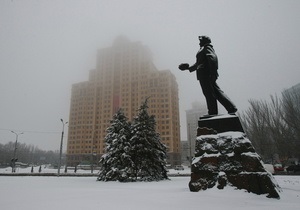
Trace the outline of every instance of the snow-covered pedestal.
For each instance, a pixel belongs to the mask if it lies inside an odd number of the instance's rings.
[[[220,189],[223,189],[226,185],[230,185],[240,189],[245,189],[249,192],[252,192],[258,194],[267,194],[268,197],[273,198],[280,198],[279,194],[280,188],[273,177],[264,167],[260,157],[256,152],[250,141],[243,132],[237,131],[231,131],[214,134],[217,132],[212,129],[201,128],[199,132],[204,134],[197,137],[196,143],[195,158],[193,161],[191,171],[191,180],[189,184],[190,190],[195,192],[216,186]]]

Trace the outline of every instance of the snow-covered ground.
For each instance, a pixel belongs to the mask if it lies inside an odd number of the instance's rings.
[[[33,173],[35,174],[39,174],[39,173],[43,174],[48,173],[57,174],[58,170],[59,169],[56,169],[50,168],[44,165],[42,166],[41,167],[41,172],[39,172],[39,166],[35,166],[33,169]],[[186,166],[184,166],[184,170],[181,170],[169,169],[168,175],[189,175],[190,173],[190,168],[189,168]],[[78,174],[79,175],[85,175],[90,174],[91,176],[91,170],[87,170],[77,169],[76,174],[74,171],[74,166],[73,168],[69,167],[67,171],[67,174],[72,175]],[[19,168],[16,168],[16,174],[24,173],[31,174],[31,167],[21,168],[17,167]],[[10,167],[6,167],[8,168],[0,168],[0,174],[11,174],[12,172],[12,168]],[[63,167],[61,167],[60,172],[60,174],[64,175],[65,173],[65,168]],[[99,170],[95,169],[93,172],[94,175],[98,175],[97,174]]]
[[[190,192],[188,187],[189,177],[170,177],[171,180],[156,182],[123,183],[115,182],[100,182],[96,181],[96,177],[72,177],[40,176],[0,176],[0,210],[57,210],[62,209],[67,210],[88,209],[132,210],[136,209],[141,210],[157,210],[164,209],[169,210],[208,209],[216,210],[215,209],[227,210],[240,209],[246,210],[253,209],[270,209],[274,210],[291,209],[299,209],[300,199],[300,176],[275,176],[275,178],[282,189],[280,200],[266,198],[265,195],[257,195],[252,193],[248,193],[243,190],[236,190],[231,187],[227,187],[223,190],[219,190],[215,188],[199,192]],[[5,169],[0,169],[0,173],[3,173]]]

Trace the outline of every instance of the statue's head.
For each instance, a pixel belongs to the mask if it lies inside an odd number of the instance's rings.
[[[202,47],[207,44],[211,43],[211,39],[207,36],[200,36],[198,37],[200,42],[200,47]]]

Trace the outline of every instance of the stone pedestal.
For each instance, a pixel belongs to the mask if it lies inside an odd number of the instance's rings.
[[[249,192],[260,194],[267,194],[268,197],[273,198],[280,198],[279,194],[280,188],[271,174],[267,172],[260,157],[256,152],[250,141],[246,136],[244,132],[238,117],[234,115],[224,115],[199,120],[198,136],[196,142],[195,153],[195,157],[192,163],[191,172],[191,179],[189,183],[190,191],[194,192],[214,187],[221,189],[228,185],[233,186],[239,189],[245,189]]]
[[[229,115],[224,115],[208,117],[200,117],[200,119],[198,122],[198,127],[200,128],[204,128],[204,127],[215,130],[218,134],[219,133],[230,131],[237,131],[244,132],[243,128],[239,119],[235,114],[227,114]]]

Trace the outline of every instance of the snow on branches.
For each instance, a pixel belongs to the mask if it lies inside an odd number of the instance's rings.
[[[111,125],[107,129],[107,134],[105,138],[106,146],[106,152],[100,160],[101,168],[98,178],[99,181],[119,181],[123,182],[134,181],[156,181],[166,179],[168,179],[166,165],[166,146],[161,143],[160,136],[155,129],[156,123],[154,115],[149,115],[148,112],[147,98],[138,111],[137,116],[133,119],[133,123],[129,122],[122,109],[119,109],[111,121]]]

